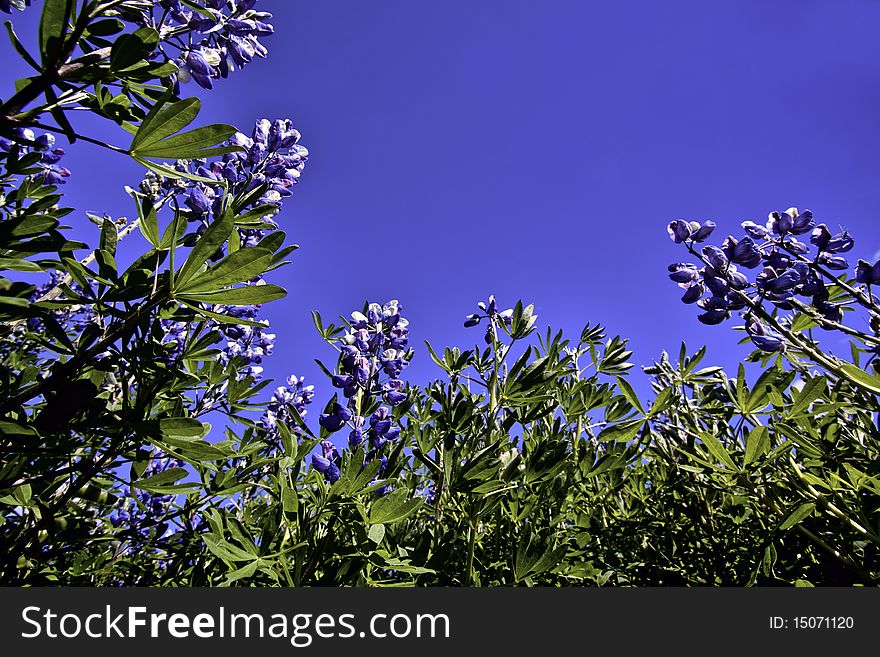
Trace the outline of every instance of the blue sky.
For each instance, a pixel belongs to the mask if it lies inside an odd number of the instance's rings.
[[[666,236],[665,225],[673,217],[717,222],[716,243],[746,220],[764,222],[768,211],[810,207],[819,221],[850,230],[858,240],[853,256],[870,258],[880,249],[880,223],[876,218],[880,188],[880,132],[875,128],[880,104],[880,45],[876,37],[880,3],[875,0],[778,0],[631,2],[480,0],[439,2],[336,0],[263,0],[259,6],[273,12],[276,34],[264,40],[271,54],[206,93],[202,120],[234,123],[248,132],[256,118],[292,117],[312,155],[293,199],[287,202],[280,220],[291,240],[301,245],[293,265],[274,273],[290,296],[264,308],[278,335],[277,353],[265,364],[270,377],[303,374],[327,390],[313,358],[333,359],[312,328],[309,312],[316,308],[328,319],[359,307],[366,300],[400,299],[410,323],[416,357],[407,374],[417,384],[438,374],[422,344],[469,346],[483,338],[479,329],[463,329],[464,316],[491,292],[505,308],[519,298],[535,303],[540,319],[576,338],[585,322],[597,322],[630,339],[637,364],[647,364],[665,349],[676,352],[680,342],[710,345],[707,361],[732,367],[749,352],[729,326],[702,327],[666,275],[666,265],[685,256]],[[65,160],[72,172],[66,204],[120,215],[134,213],[121,185],[136,186],[142,172],[123,158],[78,144]],[[38,11],[14,17],[20,32],[27,32]],[[1,53],[5,69],[11,51],[5,43]]]

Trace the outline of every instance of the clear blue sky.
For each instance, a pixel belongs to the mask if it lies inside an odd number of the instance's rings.
[[[260,6],[274,13],[275,35],[264,40],[271,54],[208,92],[203,120],[231,122],[248,131],[256,117],[292,117],[312,155],[294,198],[285,204],[282,226],[302,248],[274,280],[288,288],[289,298],[265,308],[279,338],[276,355],[267,362],[267,373],[278,379],[296,372],[327,389],[312,358],[333,359],[314,332],[308,312],[317,308],[327,319],[373,300],[401,299],[418,353],[407,377],[419,384],[438,374],[421,343],[472,345],[483,333],[461,327],[465,315],[491,292],[505,308],[519,298],[535,303],[540,319],[576,338],[585,322],[599,322],[630,339],[637,363],[645,364],[685,340],[692,345],[709,344],[709,360],[730,367],[749,352],[729,326],[702,327],[666,275],[665,267],[685,254],[666,237],[665,224],[673,217],[717,221],[716,243],[746,219],[763,222],[769,210],[812,208],[818,221],[849,229],[858,238],[854,256],[870,258],[880,249],[880,130],[876,127],[880,108],[880,4],[877,0],[595,1],[446,0],[442,2],[336,0],[262,0]],[[65,163],[72,171],[67,204],[129,215],[133,212],[120,186],[137,184],[141,171],[120,157],[78,144]],[[31,8],[15,25],[32,25],[38,12]]]

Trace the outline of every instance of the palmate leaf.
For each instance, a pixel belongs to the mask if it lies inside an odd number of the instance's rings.
[[[178,294],[189,294],[197,292],[210,292],[219,291],[226,287],[251,279],[263,273],[271,262],[273,254],[269,249],[257,247],[239,249],[224,258],[214,266],[203,273],[193,278],[178,290]]]
[[[191,159],[223,154],[242,150],[237,146],[216,146],[230,137],[237,131],[235,127],[223,124],[214,124],[198,128],[166,138],[150,146],[140,145],[136,153],[142,157],[162,159]]]
[[[158,219],[154,205],[149,199],[145,198],[142,204],[139,205],[140,225],[139,223],[140,230],[147,241],[157,250],[160,246]]]
[[[792,406],[788,411],[789,416],[794,417],[807,410],[810,405],[824,394],[826,387],[826,382],[824,377],[820,376],[816,376],[806,383]]]
[[[644,420],[640,419],[624,421],[607,427],[595,438],[599,442],[627,442],[635,437],[644,424]]]
[[[214,124],[198,128],[185,132],[179,132],[194,121],[200,109],[200,101],[196,98],[188,98],[165,105],[165,99],[158,101],[143,120],[132,141],[129,153],[138,158],[187,159],[203,157],[231,152],[242,149],[236,146],[217,146],[234,134],[237,130],[233,126],[222,124]]]

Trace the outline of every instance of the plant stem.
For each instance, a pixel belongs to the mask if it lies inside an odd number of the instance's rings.
[[[469,523],[468,546],[466,569],[465,586],[473,586],[473,569],[476,535],[475,525],[472,519]]]

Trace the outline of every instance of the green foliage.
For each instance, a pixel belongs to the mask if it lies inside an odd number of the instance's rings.
[[[220,124],[191,128],[201,103],[175,93],[176,64],[160,53],[168,35],[146,26],[126,31],[145,2],[44,1],[35,55],[30,54],[9,25],[13,47],[38,73],[18,83],[0,106],[0,135],[21,141],[4,153],[0,175],[0,561],[4,584],[219,586],[447,586],[876,585],[880,580],[880,379],[858,363],[871,341],[854,342],[852,363],[830,356],[805,338],[777,358],[755,352],[734,379],[682,345],[676,363],[665,353],[636,377],[626,341],[588,324],[576,341],[538,325],[533,306],[517,302],[506,322],[491,318],[485,346],[425,348],[443,376],[423,386],[411,386],[392,418],[404,428],[388,452],[384,469],[360,447],[342,450],[339,479],[330,484],[306,460],[328,432],[315,434],[293,404],[273,431],[254,419],[267,381],[257,382],[239,363],[218,358],[222,326],[261,327],[230,308],[266,303],[285,296],[282,287],[247,283],[285,264],[294,247],[279,230],[248,244],[241,231],[264,228],[277,207],[260,203],[266,184],[241,193],[172,164],[238,150],[223,143],[236,129]],[[188,209],[134,190],[135,221],[95,216],[97,248],[69,238],[59,187],[41,178],[40,158],[20,131],[52,118],[71,143],[82,138],[69,118],[84,109],[116,124],[131,138],[127,149],[102,143],[117,156],[128,156],[162,177],[218,184],[218,210],[203,232],[188,229]],[[121,264],[118,243],[137,228],[149,247],[126,266]],[[792,336],[807,336],[823,320],[798,311],[783,322]],[[351,325],[328,325],[314,312],[315,328],[334,347]],[[149,518],[140,525],[113,521],[124,508]],[[59,274],[44,292],[29,281],[49,270]],[[176,347],[165,342],[167,323],[183,327]],[[161,452],[176,465],[157,471],[152,465]],[[70,320],[85,308],[91,319],[80,326]],[[378,403],[359,399],[367,416]]]

